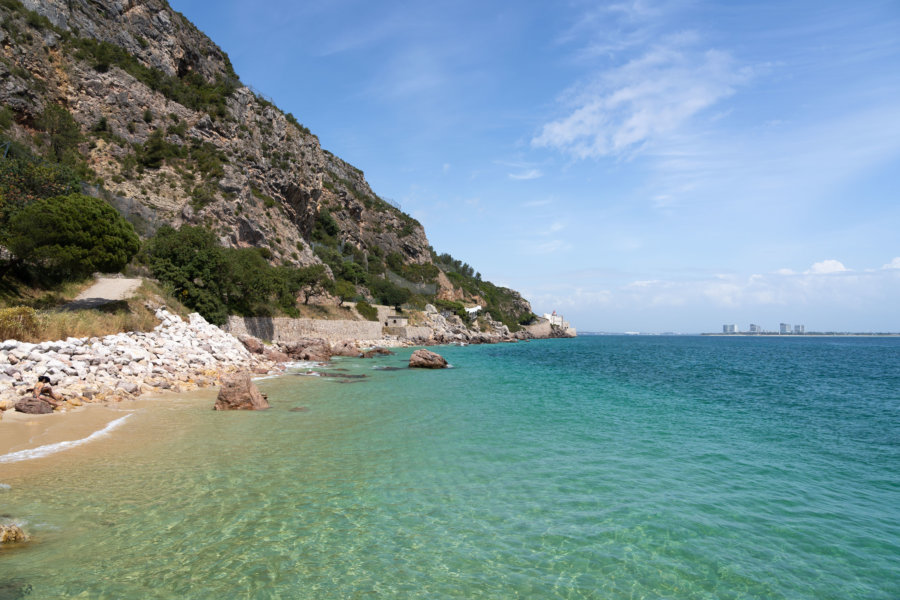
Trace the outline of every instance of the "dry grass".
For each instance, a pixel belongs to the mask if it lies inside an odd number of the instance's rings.
[[[26,306],[38,309],[48,309],[60,306],[74,299],[79,293],[95,283],[93,277],[76,282],[66,282],[50,288],[46,288],[26,285],[20,282],[3,280],[0,284],[0,307],[13,307]]]
[[[0,339],[15,339],[35,343],[44,341],[63,340],[69,337],[97,337],[129,331],[150,331],[160,323],[155,316],[155,308],[164,307],[184,318],[191,312],[155,283],[145,279],[133,298],[108,304],[96,309],[74,310],[70,311],[55,309],[36,311],[29,307],[22,306],[0,310]],[[80,290],[66,294],[75,297]]]
[[[299,304],[298,308],[301,318],[337,320],[360,320],[359,314],[347,307],[330,305],[305,305]]]
[[[130,301],[122,301],[109,304],[100,309],[95,309],[68,311],[50,311],[38,313],[39,330],[33,339],[23,340],[34,342],[65,339],[69,337],[98,337],[128,331],[151,331],[159,322],[153,312],[141,303]]]

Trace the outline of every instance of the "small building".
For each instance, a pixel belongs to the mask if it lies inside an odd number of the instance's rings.
[[[784,334],[790,334],[792,333],[791,326],[790,324],[784,323],[780,323],[779,328],[779,333],[783,335]]]
[[[801,324],[797,324],[799,325],[794,325],[793,332],[795,334],[805,334],[805,325]]]
[[[734,334],[738,333],[738,328],[736,324],[724,324],[722,330],[723,328],[723,334]]]
[[[749,333],[754,334],[758,334],[762,332],[762,330],[760,326],[756,324],[750,324],[749,327]]]
[[[549,321],[551,326],[554,326],[564,328],[568,328],[569,324],[565,321],[563,315],[558,315],[556,311],[551,312],[553,313],[544,313],[543,318]]]
[[[408,317],[399,315],[389,315],[383,326],[390,327],[404,327],[408,326]]]
[[[478,313],[483,309],[480,305],[476,305],[476,306],[469,308],[465,308],[466,314],[467,312],[468,317],[472,318],[476,317]]]

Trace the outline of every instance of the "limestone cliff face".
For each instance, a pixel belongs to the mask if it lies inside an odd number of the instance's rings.
[[[42,116],[48,107],[65,107],[81,131],[76,151],[90,172],[85,191],[106,198],[135,223],[140,233],[148,235],[161,225],[203,224],[216,232],[224,246],[268,248],[271,263],[303,266],[320,262],[322,245],[368,264],[372,256],[385,263],[395,252],[406,266],[433,264],[433,254],[421,223],[374,194],[361,171],[320,147],[318,138],[299,122],[241,83],[226,54],[183,16],[161,0],[3,0],[0,7],[0,109],[12,115],[11,124],[0,130],[0,138],[13,140],[41,153]],[[442,299],[481,302],[478,291],[462,291],[440,273],[436,280]],[[508,308],[513,317],[530,312],[529,304],[516,294]],[[323,222],[332,229],[323,239]]]
[[[421,263],[430,260],[429,245],[421,225],[375,196],[360,171],[322,149],[317,138],[295,120],[240,83],[225,53],[163,0],[23,0],[23,7],[47,18],[54,27],[30,27],[27,16],[2,9],[3,27],[0,34],[0,101],[17,113],[13,137],[26,142],[39,114],[48,102],[65,106],[87,135],[81,151],[109,194],[131,199],[152,210],[155,224],[205,224],[217,231],[224,245],[269,247],[273,261],[305,265],[317,262],[309,245],[317,213],[326,206],[340,225],[340,241],[364,250],[377,245],[386,253],[399,251],[406,261]],[[149,168],[139,160],[156,131],[169,154],[186,152],[188,158],[170,157]],[[191,100],[190,93],[217,93],[195,88],[221,86],[220,105]],[[105,60],[103,42],[128,55]],[[204,170],[192,154],[216,160],[217,168]],[[170,83],[181,84],[186,93],[172,93]],[[159,85],[144,80],[155,77],[164,81]],[[203,153],[191,152],[193,147],[204,147]]]

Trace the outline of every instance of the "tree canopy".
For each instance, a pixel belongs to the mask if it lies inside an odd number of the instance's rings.
[[[41,274],[59,280],[80,278],[95,272],[116,272],[121,270],[140,249],[140,241],[131,224],[126,221],[107,202],[79,193],[37,199],[18,210],[10,219],[6,233],[6,245],[16,262],[23,262],[33,267]]]

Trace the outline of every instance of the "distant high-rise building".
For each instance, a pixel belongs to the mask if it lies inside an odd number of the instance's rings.
[[[738,333],[738,328],[736,324],[724,324],[723,327],[723,333],[726,334],[733,334]]]
[[[791,325],[786,323],[780,323],[779,328],[780,326],[779,333],[782,334],[791,334]]]
[[[798,325],[794,325],[793,333],[796,334],[804,334],[805,332],[805,325],[800,324]]]
[[[761,333],[761,328],[759,325],[755,324],[750,324],[749,327],[749,333],[757,333],[755,334]]]

